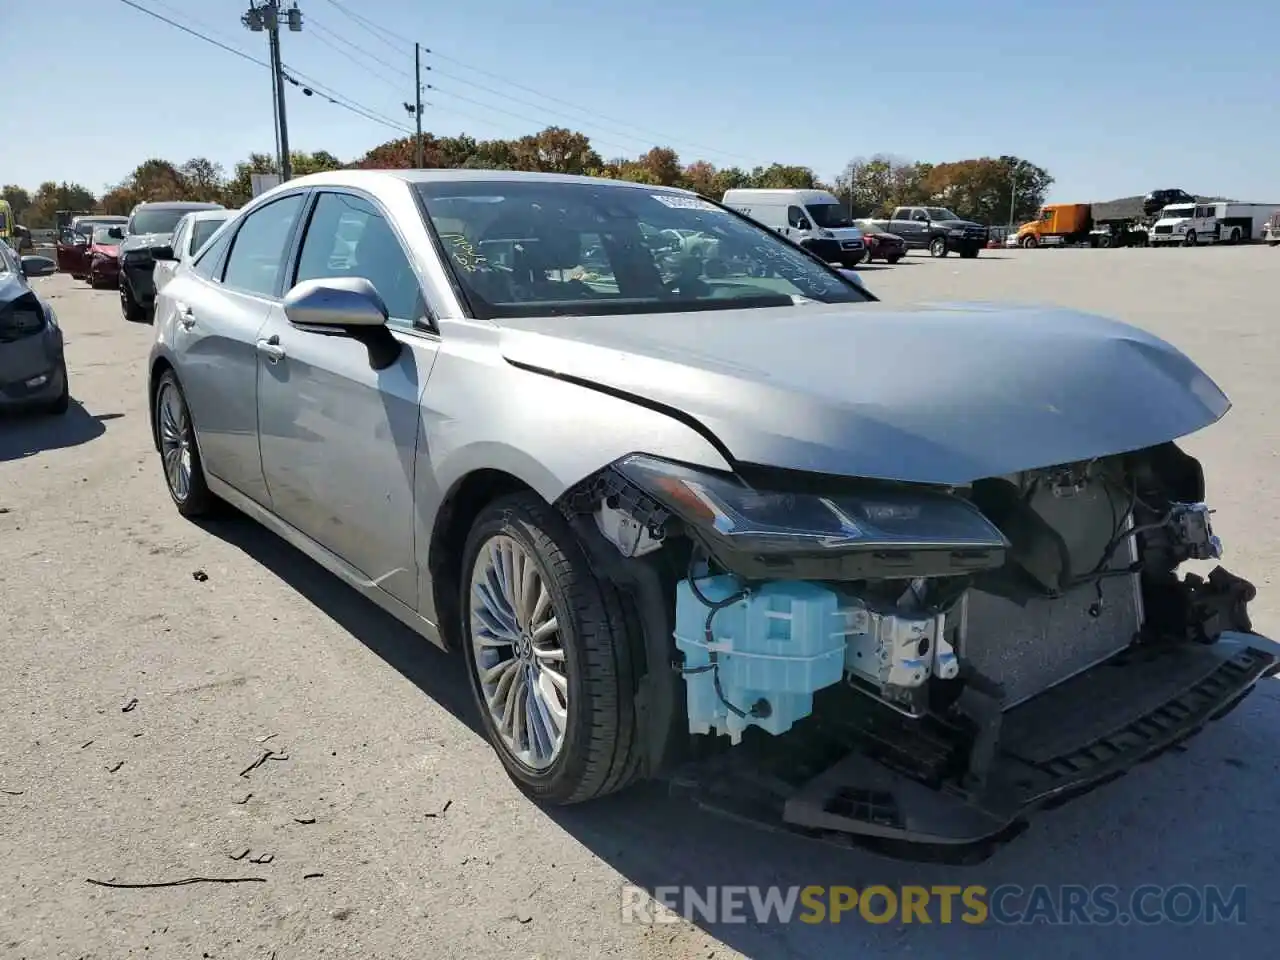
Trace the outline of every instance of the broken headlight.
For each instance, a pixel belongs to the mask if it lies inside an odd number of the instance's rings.
[[[732,476],[701,471],[642,455],[633,455],[615,464],[618,471],[685,521],[718,557],[724,551],[756,558],[767,566],[771,558],[789,555],[864,556],[866,561],[829,572],[832,579],[960,574],[1001,565],[1008,543],[1002,533],[969,502],[942,491],[889,488],[833,496],[756,490]]]

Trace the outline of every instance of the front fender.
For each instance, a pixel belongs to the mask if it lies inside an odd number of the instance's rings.
[[[510,365],[495,351],[450,351],[446,346],[438,358],[424,392],[415,467],[415,554],[424,577],[429,576],[429,556],[438,521],[449,495],[478,471],[493,471],[514,478],[551,504],[578,482],[630,453],[645,452],[709,469],[729,470],[732,466],[704,434],[660,411],[581,385]],[[430,620],[437,618],[431,592],[424,581],[422,614]]]

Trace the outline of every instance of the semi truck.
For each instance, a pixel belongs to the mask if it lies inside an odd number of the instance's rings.
[[[1151,245],[1176,245],[1193,246],[1203,243],[1222,243],[1231,244],[1265,240],[1268,221],[1280,210],[1280,204],[1241,203],[1230,200],[1167,205],[1150,232]]]
[[[1163,208],[1171,204],[1201,202],[1198,198],[1180,189],[1159,189],[1147,194],[1113,201],[1088,204],[1048,204],[1042,207],[1038,218],[1019,227],[1016,237],[1017,245],[1026,248],[1087,243],[1095,247],[1145,246]]]

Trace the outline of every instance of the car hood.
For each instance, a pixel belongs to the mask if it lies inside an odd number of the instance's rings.
[[[612,317],[566,317],[502,320],[501,351],[510,363],[664,408],[714,436],[732,459],[741,463],[828,474],[949,485],[1129,451],[1176,439],[1218,421],[1231,407],[1228,398],[1198,366],[1169,344],[1137,328],[1092,315],[1060,309],[988,304],[933,305],[904,309],[878,303]]]
[[[952,220],[932,221],[936,225],[950,229],[967,228],[977,228],[986,229],[983,225],[973,221],[958,219]]]
[[[119,247],[121,253],[138,249],[147,249],[153,246],[168,244],[172,238],[172,233],[150,233],[148,234],[130,235],[123,240]]]

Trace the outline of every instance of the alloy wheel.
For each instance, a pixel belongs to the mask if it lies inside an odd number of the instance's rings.
[[[192,468],[189,422],[185,404],[177,387],[172,383],[164,383],[157,402],[159,435],[162,460],[166,481],[174,498],[180,502],[184,501],[190,496]]]
[[[552,765],[561,752],[568,723],[568,680],[558,618],[540,565],[527,549],[510,536],[496,535],[481,547],[472,570],[469,590],[471,649],[484,702],[499,736],[513,756],[530,768],[543,771]]]

